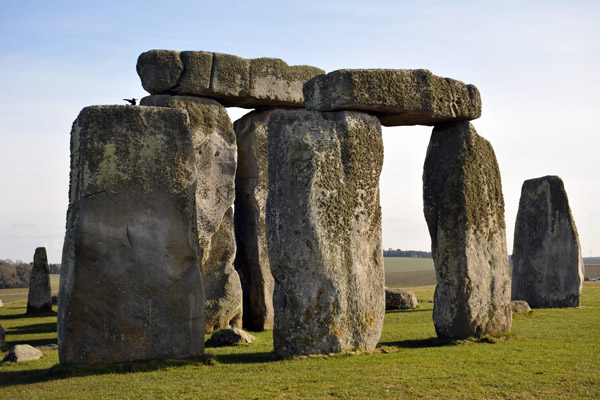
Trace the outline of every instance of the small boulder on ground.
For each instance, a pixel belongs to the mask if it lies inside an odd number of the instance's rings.
[[[406,309],[410,309],[418,307],[418,302],[414,293],[408,290],[388,288],[386,286],[385,290],[386,306],[386,310]]]
[[[526,301],[522,300],[514,300],[511,302],[512,312],[515,313],[526,313],[531,312],[531,309],[529,305]]]
[[[237,344],[248,344],[253,342],[256,338],[252,335],[238,328],[233,328],[229,329],[224,329],[213,333],[209,340],[205,343],[207,347],[229,346]]]
[[[15,362],[21,362],[35,360],[39,359],[43,356],[43,352],[35,347],[25,344],[16,345],[10,350],[9,354],[5,357],[4,361]]]

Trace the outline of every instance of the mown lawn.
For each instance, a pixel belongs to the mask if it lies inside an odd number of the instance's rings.
[[[57,350],[49,350],[41,360],[20,364],[0,363],[0,397],[10,399],[32,398],[55,399],[73,398],[80,399],[186,399],[326,399],[337,398],[376,399],[420,398],[515,399],[600,399],[600,283],[585,283],[580,309],[535,309],[530,315],[515,315],[511,336],[504,338],[490,338],[476,342],[441,342],[436,340],[431,317],[433,286],[413,288],[421,304],[417,310],[388,312],[378,351],[371,353],[280,359],[272,355],[272,336],[270,331],[256,334],[257,342],[247,346],[207,349],[208,360],[156,361],[92,367],[58,365]],[[24,318],[25,301],[0,308],[1,324],[6,328],[9,345],[21,342],[41,344],[55,341],[55,315],[37,319]]]

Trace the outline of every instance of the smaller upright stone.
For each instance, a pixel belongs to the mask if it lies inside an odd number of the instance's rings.
[[[0,325],[0,347],[4,346],[6,344],[5,339],[5,332],[4,328]]]
[[[12,348],[4,360],[11,362],[20,362],[37,360],[43,356],[43,352],[36,348],[27,344],[20,344],[22,345],[17,345]]]
[[[3,303],[1,299],[0,302],[0,307],[3,307]]]
[[[499,169],[491,143],[479,136],[468,120],[436,125],[433,130],[425,161],[423,177],[424,195],[424,212],[432,242],[432,250],[437,282],[434,298],[433,320],[438,337],[446,339],[461,339],[499,333],[509,333],[512,321],[509,272],[504,213],[504,203]]]
[[[532,308],[558,307],[578,307],[584,279],[584,268],[577,230],[570,209],[566,192],[562,180],[557,176],[546,176],[540,178],[528,180],[523,184],[515,228],[513,255],[512,300],[526,300]]]
[[[473,85],[468,85],[454,79],[439,77],[424,69],[413,70],[399,69],[360,69],[354,70],[343,69],[314,77],[304,85],[303,91],[307,110],[334,111],[349,110],[366,112],[376,115],[384,126],[417,125],[432,125],[442,122],[477,119],[481,114],[481,99],[478,89]]]
[[[408,290],[388,288],[385,288],[386,306],[386,310],[409,309],[418,307],[418,302],[414,293]]]
[[[35,250],[34,259],[34,265],[31,273],[28,297],[27,310],[27,314],[38,314],[50,312],[52,311],[52,306],[50,282],[46,250],[43,246]]]

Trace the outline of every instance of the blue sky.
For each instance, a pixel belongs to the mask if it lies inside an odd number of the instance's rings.
[[[477,85],[483,97],[483,115],[472,124],[494,146],[502,174],[506,209],[507,233],[510,254],[521,185],[524,180],[545,175],[558,175],[563,177],[580,236],[584,256],[600,256],[599,166],[600,78],[600,1],[316,1],[288,2],[278,1],[228,2],[182,1],[105,1],[101,2],[0,0],[0,185],[3,193],[0,205],[0,258],[31,260],[36,246],[47,246],[50,262],[60,262],[67,204],[70,127],[82,107],[94,104],[124,104],[121,98],[145,96],[134,67],[139,54],[149,49],[202,50],[233,54],[248,58],[278,57],[290,64],[310,64],[330,71],[342,68],[426,68],[437,74]],[[381,181],[384,247],[429,250],[430,241],[422,211],[422,167],[431,129],[427,127],[384,128],[385,160]],[[232,109],[232,119],[238,119],[245,111]]]

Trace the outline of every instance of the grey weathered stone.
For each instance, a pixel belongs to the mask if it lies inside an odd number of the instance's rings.
[[[515,228],[513,254],[512,298],[516,300],[526,300],[532,308],[555,307],[575,307],[579,305],[584,278],[584,268],[577,230],[572,217],[566,192],[562,180],[557,176],[546,176],[541,178],[527,180],[523,184]]]
[[[235,192],[234,187],[237,159],[237,146],[232,124],[226,109],[215,100],[188,96],[155,95],[146,97],[141,100],[141,105],[177,108],[186,110],[190,118],[190,124],[197,163],[198,177],[196,192],[198,238],[202,256],[202,268],[206,302],[205,311],[205,326],[207,331],[232,327],[241,327],[242,317],[242,289],[237,271],[232,267],[236,251],[231,211],[229,211],[234,201]]]
[[[152,94],[159,94],[163,93],[199,96],[214,98],[226,106],[250,108],[269,107],[304,107],[302,88],[304,83],[316,75],[323,74],[323,70],[310,66],[288,66],[283,60],[271,58],[246,59],[232,55],[199,51],[151,50],[140,55],[137,66],[137,70],[145,90]]]
[[[526,301],[520,300],[513,300],[511,303],[512,312],[515,313],[526,313],[531,312],[531,309],[529,305]]]
[[[170,50],[153,50],[141,54],[138,58],[136,69],[139,76],[144,78],[140,81],[145,90],[153,94],[158,94],[168,90],[176,84],[184,70],[184,66],[179,54]]]
[[[408,290],[389,288],[386,287],[385,290],[386,310],[406,309],[410,309],[418,307],[418,302],[414,293]]]
[[[279,354],[302,355],[345,351],[353,348],[374,349],[381,334],[385,309],[384,280],[381,235],[381,214],[378,182],[383,160],[383,148],[380,123],[375,117],[355,112],[323,113],[298,110],[294,111],[276,111],[271,115],[268,126],[269,160],[269,192],[267,202],[267,232],[271,270],[275,279],[274,302],[274,351]]]
[[[266,235],[265,214],[268,191],[268,153],[267,128],[269,117],[275,109],[268,109],[263,111],[255,111],[245,115],[234,123],[238,148],[238,164],[235,187],[236,192],[234,221],[237,247],[235,266],[240,276],[244,297],[244,328],[254,331],[260,331],[273,328],[273,300],[274,280],[271,273]]]
[[[343,69],[314,77],[305,84],[303,91],[307,110],[328,111],[352,110],[372,113],[376,115],[384,126],[414,125],[432,125],[442,122],[477,119],[481,114],[481,100],[479,92],[476,87],[453,79],[439,77],[426,70],[359,69],[354,70]]]
[[[235,328],[230,329],[224,329],[216,332],[211,335],[210,339],[206,342],[206,346],[208,347],[229,346],[237,344],[249,344],[254,342],[256,338],[252,335],[246,332],[241,329]]]
[[[181,358],[203,355],[204,302],[197,236],[195,192],[197,173],[188,113],[183,110],[152,107],[118,106],[94,106],[84,108],[73,125],[71,136],[71,170],[69,205],[59,294],[58,325],[59,358],[62,363],[102,363],[154,358]]]
[[[0,301],[0,307],[4,306],[3,305],[3,303],[1,299]]]
[[[203,262],[202,266],[205,294],[205,325],[207,331],[225,328],[242,328],[242,291],[239,276],[233,265],[236,251],[236,247],[233,226],[233,211],[231,207],[225,214],[221,224],[211,239],[211,243],[208,252],[208,256]]]
[[[5,339],[5,332],[4,328],[0,325],[0,347],[4,346],[6,344]]]
[[[16,362],[20,362],[37,360],[43,356],[43,352],[40,350],[27,344],[22,344],[13,346],[3,361]]]
[[[34,314],[47,313],[52,311],[52,305],[49,272],[46,250],[43,246],[35,249],[34,258],[34,264],[31,273],[29,285],[27,308],[27,314]]]
[[[500,174],[493,149],[489,142],[478,135],[473,126],[466,121],[435,125],[425,159],[423,179],[424,187],[424,211],[432,242],[432,249],[437,281],[434,299],[433,319],[437,334],[441,338],[459,339],[468,337],[509,332],[512,321],[508,257],[507,252],[504,213],[504,205]]]

